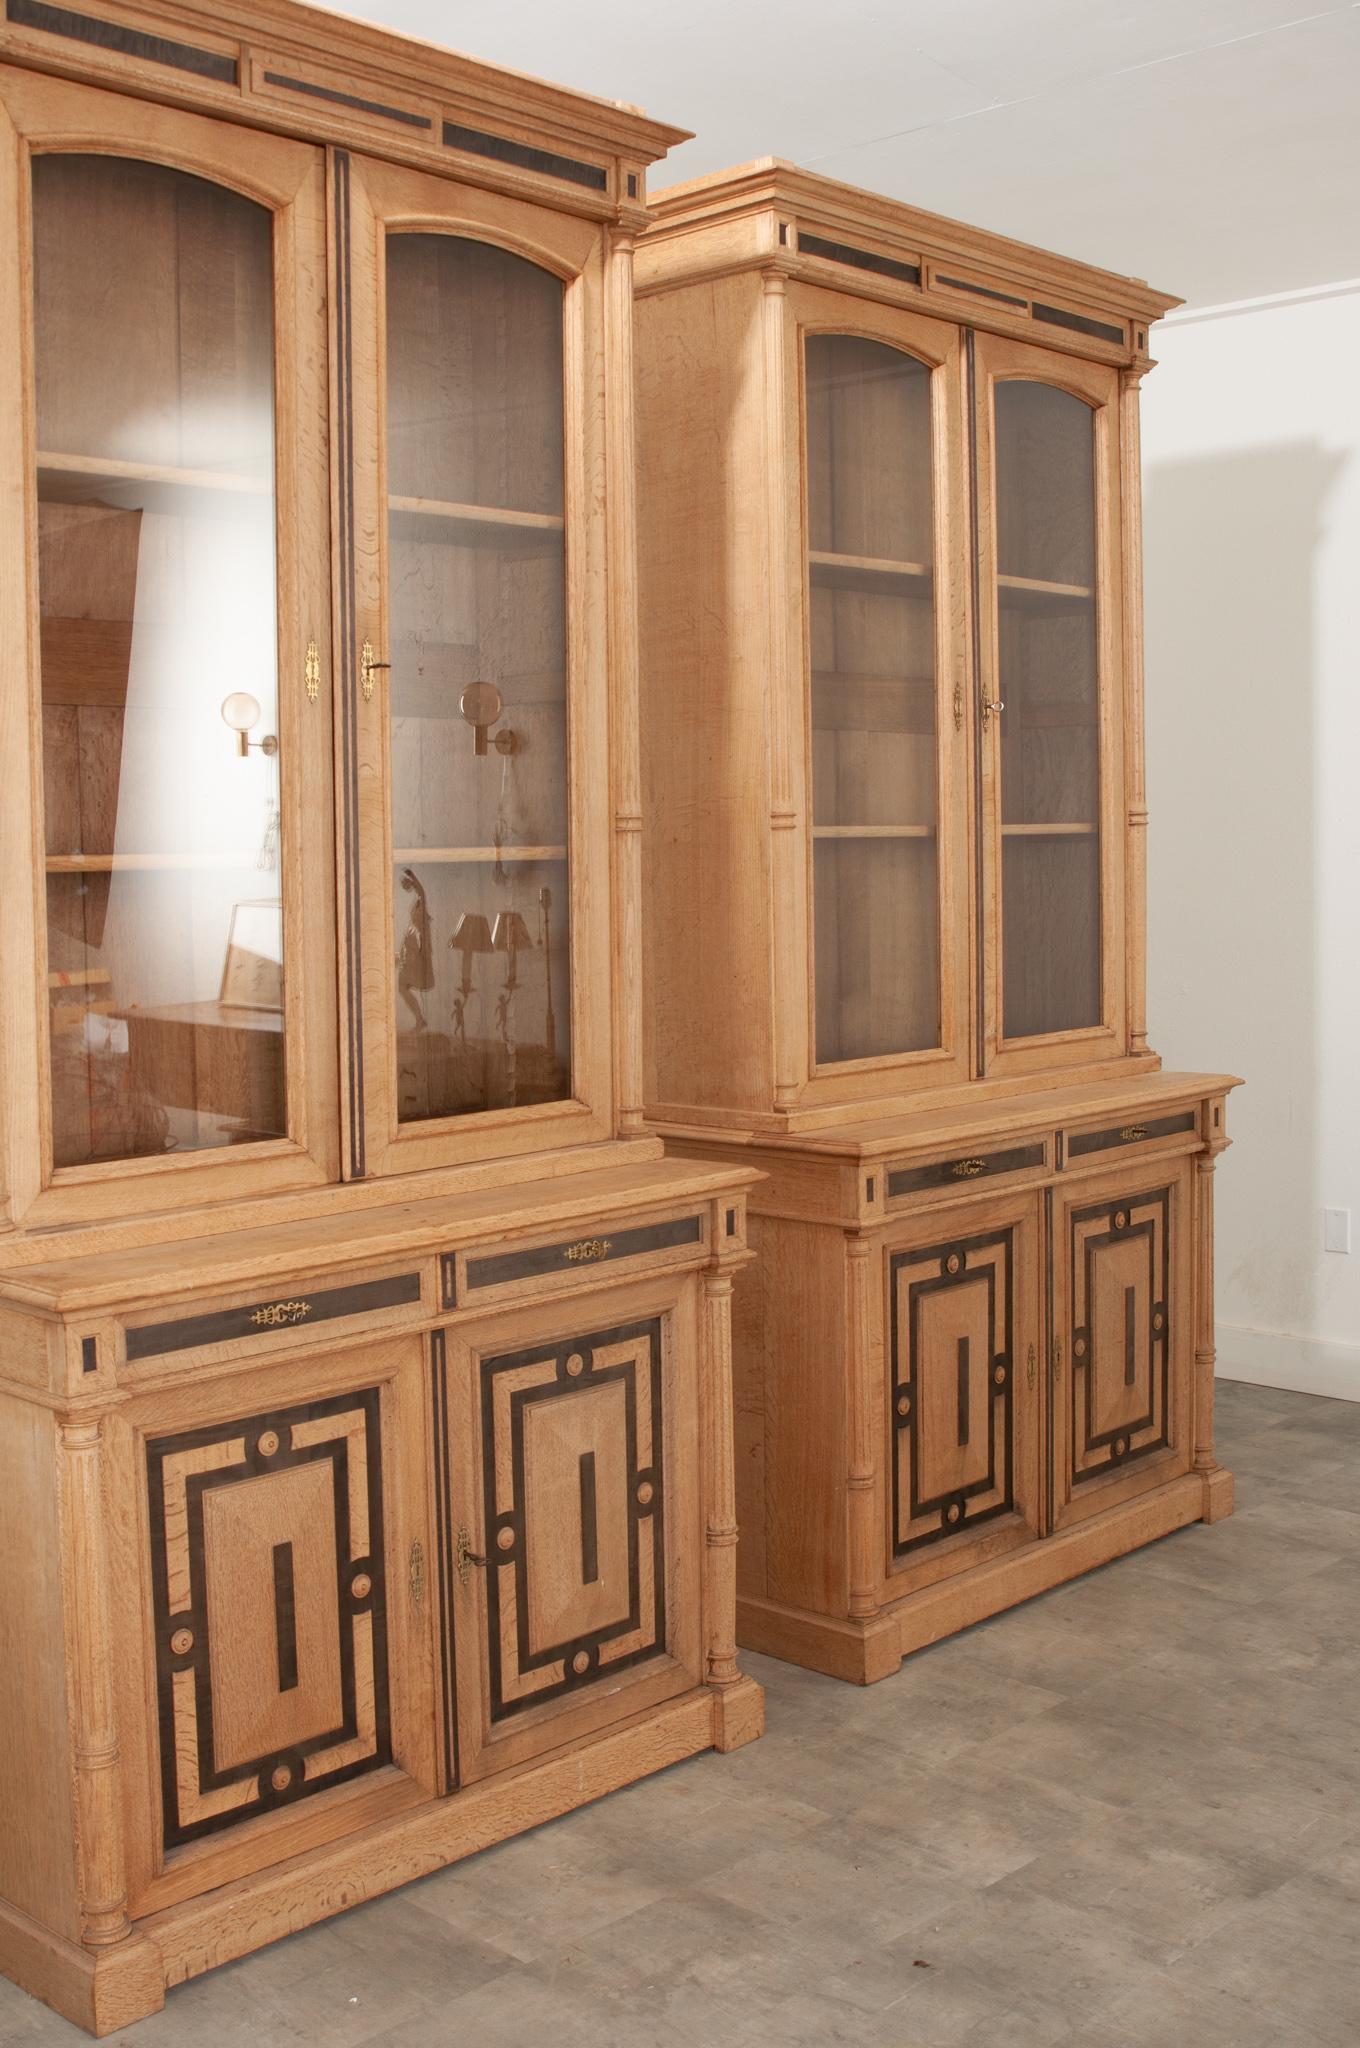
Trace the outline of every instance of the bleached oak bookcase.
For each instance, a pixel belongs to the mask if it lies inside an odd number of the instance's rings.
[[[1212,1179],[1232,1076],[1162,1072],[1145,1033],[1138,399],[1152,321],[1176,302],[1144,286],[766,160],[653,195],[636,263],[648,1114],[678,1156],[762,1168],[750,1233],[758,1258],[736,1287],[738,1638],[746,1645],[864,1683],[894,1670],[905,1652],[1192,1520],[1229,1513],[1233,1485],[1212,1451]]]
[[[678,134],[639,115],[282,1],[4,1],[0,60],[0,1044],[0,1967],[96,2034],[157,2009],[167,1986],[695,1752],[759,1734],[762,1696],[735,1665],[729,1298],[745,1248],[746,1165],[668,1160],[642,1121],[631,270],[648,166]]]

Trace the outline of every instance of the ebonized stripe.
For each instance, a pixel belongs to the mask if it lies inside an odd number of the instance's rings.
[[[966,1185],[969,1181],[1045,1165],[1045,1151],[1041,1142],[986,1155],[968,1155],[915,1168],[900,1169],[888,1174],[887,1189],[889,1198],[923,1190],[946,1186]]]
[[[972,282],[936,273],[934,282],[941,287],[960,291],[1000,303],[1025,309],[1029,303],[1025,298]]]
[[[289,1302],[258,1301],[223,1310],[137,1327],[126,1332],[126,1355],[129,1362],[238,1338],[274,1335],[281,1329],[306,1327],[337,1318],[420,1301],[420,1277],[417,1272],[294,1296]],[[270,1316],[269,1310],[295,1306],[306,1313]]]
[[[87,1336],[82,1339],[81,1349],[82,1359],[82,1372],[87,1373],[92,1373],[98,1370],[97,1341],[94,1336]]]
[[[969,1395],[969,1366],[970,1340],[966,1335],[958,1339],[957,1354],[957,1440],[960,1447],[968,1445],[970,1432]]]
[[[420,129],[429,130],[433,125],[430,118],[410,111],[373,101],[310,81],[267,71],[263,75],[266,83]]]
[[[978,502],[979,495],[976,334],[970,326],[965,329],[965,367],[968,432],[968,503],[971,618],[976,622],[981,617],[981,541]],[[975,1014],[980,1026],[975,1033],[974,1071],[977,1079],[985,1075],[986,981],[983,934],[985,930],[983,891],[985,869],[983,839],[983,805],[974,804],[974,863],[977,942],[975,949],[974,978]],[[976,710],[983,700],[981,635],[976,629],[971,634],[971,674],[974,710],[973,727],[973,756],[974,788],[983,787],[983,749],[981,719]]]
[[[607,175],[604,168],[517,142],[504,137],[445,121],[443,125],[443,143],[451,148],[602,191],[607,190]]]
[[[598,1514],[595,1452],[589,1451],[581,1454],[579,1461],[580,1515],[581,1521],[581,1568],[583,1586],[599,1583],[598,1546]]]
[[[1136,1121],[1117,1127],[1068,1135],[1066,1148],[1069,1158],[1120,1147],[1150,1139],[1196,1131],[1197,1115],[1194,1110],[1145,1122]]]
[[[290,1541],[274,1545],[272,1553],[278,1673],[278,1689],[280,1693],[296,1689],[298,1682],[298,1665],[293,1545]]]
[[[238,81],[238,66],[235,58],[69,9],[46,4],[46,0],[7,0],[6,17],[14,25],[36,29],[234,86]]]
[[[354,492],[353,356],[349,154],[339,149],[333,155],[333,201],[336,260],[338,534],[340,589],[341,736],[342,740],[341,838],[347,997],[347,1076],[351,1179],[366,1176],[362,956],[360,918],[357,729],[357,630]]]
[[[626,1257],[702,1241],[702,1220],[697,1215],[614,1232],[608,1239],[572,1240],[469,1260],[467,1268],[468,1291],[563,1271],[579,1264],[583,1270]],[[588,1257],[572,1257],[588,1246],[600,1247]]]
[[[1127,339],[1124,328],[1063,309],[1032,302],[1031,312],[1033,319],[1122,346]]]
[[[439,1635],[443,1714],[442,1727],[446,1790],[453,1791],[459,1784],[456,1651],[452,1583],[452,1517],[446,1333],[436,1329],[430,1339],[433,1438],[435,1478],[436,1546],[438,1554]]]
[[[920,267],[826,239],[800,230],[798,247],[800,252],[902,282],[919,286],[921,282]]]
[[[1136,1364],[1136,1324],[1137,1290],[1132,1286],[1126,1286],[1124,1295],[1125,1323],[1124,1338],[1125,1342],[1124,1377],[1126,1387],[1135,1384]]]

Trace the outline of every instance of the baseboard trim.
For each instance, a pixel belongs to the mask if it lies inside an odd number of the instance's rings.
[[[1217,1355],[1216,1373],[1219,1378],[1350,1401],[1360,1401],[1360,1345],[1220,1323],[1216,1333]]]

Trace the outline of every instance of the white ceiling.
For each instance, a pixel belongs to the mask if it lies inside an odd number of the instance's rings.
[[[948,0],[693,0],[681,8],[651,0],[331,0],[344,11],[584,90],[634,103],[697,134],[653,172],[652,188],[766,154],[1138,276],[1201,307],[1360,276],[1360,0],[1305,12],[1306,0]]]

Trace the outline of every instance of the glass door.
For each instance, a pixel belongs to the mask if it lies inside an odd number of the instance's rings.
[[[966,1001],[953,903],[964,904],[963,702],[953,615],[957,345],[951,330],[883,312],[883,336],[807,327],[803,333],[812,852],[813,1072],[841,1092],[857,1066],[869,1091],[884,1084],[868,1070],[907,1062],[934,1084],[966,1056]]]
[[[331,1032],[312,1029],[321,1067],[309,1074],[305,1053],[311,1025],[329,1002],[309,971],[329,922],[323,856],[321,890],[307,890],[295,799],[313,772],[325,773],[329,718],[319,700],[326,639],[316,562],[303,564],[303,536],[325,516],[325,449],[299,399],[317,337],[298,332],[298,264],[320,249],[320,161],[315,152],[169,116],[155,162],[137,156],[135,109],[107,95],[51,86],[30,162],[33,453],[30,470],[44,878],[39,950],[44,1085],[39,1099],[41,1172],[75,1214],[99,1213],[111,1178],[208,1187],[200,1167],[229,1155],[239,1188],[318,1179],[334,1160]],[[51,110],[69,108],[81,146],[63,147]],[[252,197],[235,188],[236,155],[250,148]]]
[[[577,686],[589,599],[580,577],[592,545],[588,519],[569,524],[569,509],[583,502],[573,472],[594,432],[581,343],[582,322],[592,316],[591,283],[577,274],[596,252],[598,231],[377,164],[356,167],[349,196],[357,268],[377,283],[370,314],[354,294],[355,389],[373,378],[373,441],[355,444],[356,538],[373,522],[377,551],[358,557],[350,666],[358,780],[362,971],[353,1041],[363,1065],[350,1171],[370,1173],[546,1145],[554,1129],[577,1135],[600,1082],[583,1039],[582,987],[573,967],[593,930],[578,931],[584,878],[573,826],[572,778],[594,756],[607,791],[606,719],[589,716]],[[608,932],[608,842],[590,894]],[[608,964],[593,991],[608,1014]]]
[[[1114,372],[988,336],[976,340],[980,591],[978,708],[984,825],[983,926],[985,937],[986,1065],[993,1072],[1110,1055],[1123,1049],[1122,835],[1115,805],[1122,782],[1119,655],[1118,381]]]

